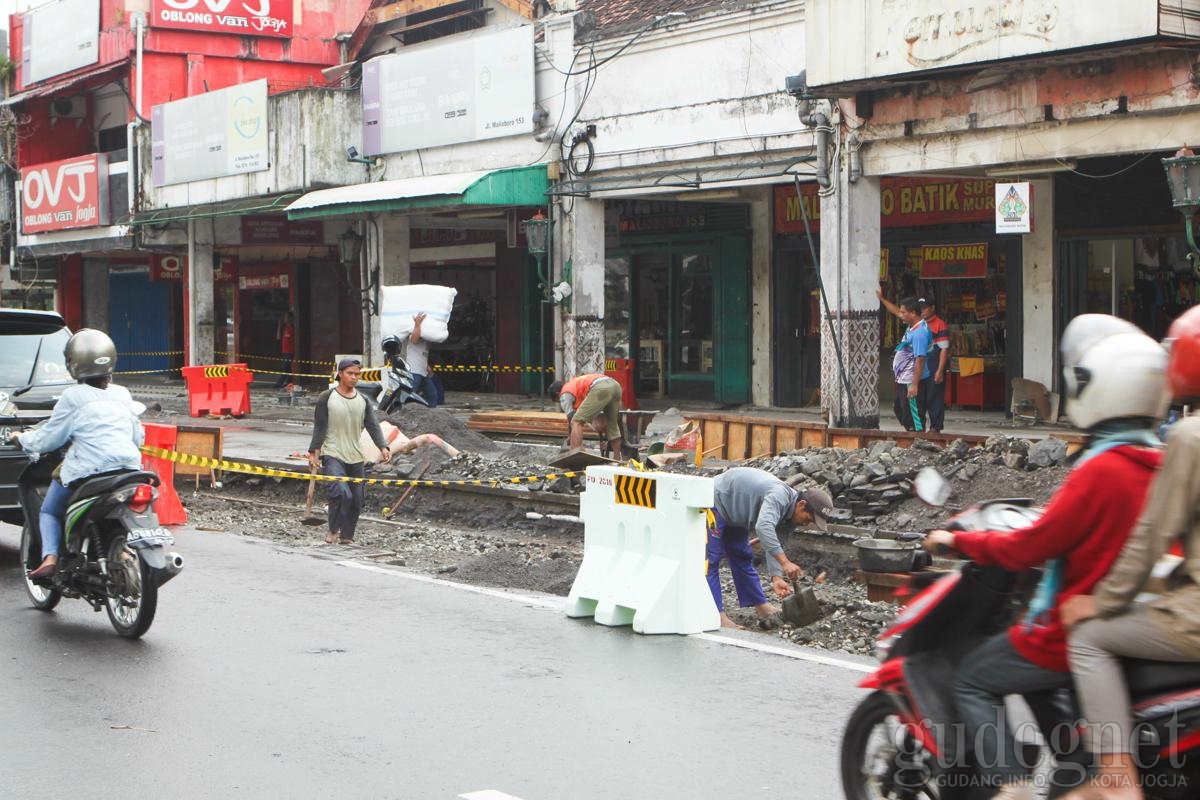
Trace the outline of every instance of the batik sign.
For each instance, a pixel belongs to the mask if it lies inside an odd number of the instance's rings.
[[[987,179],[890,178],[880,180],[880,224],[884,229],[944,225],[987,221],[993,217],[995,204],[995,181]],[[775,232],[783,234],[805,232],[804,219],[807,215],[814,235],[820,232],[821,206],[817,183],[804,183],[798,197],[794,184],[775,186]]]
[[[102,226],[109,224],[107,155],[102,154],[84,156],[31,166],[21,170],[21,229],[24,234]]]
[[[924,245],[921,249],[921,261],[920,276],[921,280],[944,279],[971,279],[986,278],[988,262],[988,245],[984,243],[971,243],[969,244],[954,244]]]
[[[291,37],[293,24],[293,0],[152,0],[151,26],[155,27],[265,37]]]

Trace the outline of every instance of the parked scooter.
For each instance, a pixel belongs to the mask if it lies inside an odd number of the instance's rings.
[[[1036,570],[1018,574],[969,562],[956,571],[939,578],[915,595],[877,642],[882,666],[858,685],[873,690],[852,713],[843,736],[841,755],[842,783],[846,800],[877,798],[948,800],[975,800],[990,797],[995,789],[983,786],[968,741],[956,734],[961,728],[952,693],[954,673],[963,658],[986,639],[1008,627],[1036,584]],[[1139,737],[1137,754],[1148,800],[1193,799],[1200,782],[1200,665],[1128,660],[1125,665]],[[1088,756],[1078,734],[1079,713],[1072,692],[1065,690],[1052,697],[1026,697],[1058,765],[1050,775],[1049,797],[1056,797],[1085,780]],[[970,507],[955,516],[943,527],[950,530],[999,531],[1028,526],[1041,514],[1028,500],[994,500]],[[950,492],[946,480],[932,470],[923,470],[914,483],[919,498],[932,505],[944,505]]]
[[[68,504],[57,572],[48,578],[32,580],[26,576],[42,562],[39,513],[54,471],[64,457],[64,450],[45,455],[27,454],[28,462],[19,479],[18,495],[24,518],[20,548],[26,591],[34,607],[47,612],[55,608],[63,597],[85,600],[97,612],[104,609],[119,636],[138,639],[151,627],[157,608],[158,589],[182,571],[183,557],[165,549],[174,544],[174,537],[160,524],[152,506],[160,480],[154,473],[138,470],[122,470],[92,476],[74,485]],[[7,441],[7,426],[18,427],[29,424],[17,415],[17,410],[6,397],[0,404],[0,431]]]
[[[381,415],[387,416],[397,412],[405,405],[412,402],[429,407],[429,401],[415,390],[415,379],[405,360],[400,356],[401,340],[394,336],[389,336],[383,340],[384,360],[383,381],[378,383],[362,381],[357,385],[357,389],[367,395],[376,406]]]

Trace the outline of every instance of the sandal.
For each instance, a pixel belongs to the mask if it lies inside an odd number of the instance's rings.
[[[338,544],[345,545],[350,545],[354,544],[354,539],[342,538],[338,540]]]

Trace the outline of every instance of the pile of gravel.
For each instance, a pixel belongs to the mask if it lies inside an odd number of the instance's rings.
[[[441,408],[429,408],[416,403],[411,403],[404,406],[397,412],[388,417],[388,421],[397,427],[409,438],[428,433],[435,434],[459,450],[466,452],[490,452],[498,449],[497,444],[489,438],[467,428],[465,424],[452,413]]]

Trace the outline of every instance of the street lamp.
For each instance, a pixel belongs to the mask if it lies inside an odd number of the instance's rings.
[[[539,382],[539,393],[541,401],[541,409],[545,410],[545,373],[546,369],[544,353],[545,348],[544,335],[546,304],[551,303],[549,279],[545,273],[544,264],[549,247],[549,232],[551,221],[538,209],[533,217],[521,223],[525,234],[528,252],[536,259],[537,271],[542,297],[539,306],[539,365],[540,369]]]
[[[1193,217],[1200,205],[1200,156],[1195,155],[1193,151],[1185,146],[1178,151],[1174,157],[1162,159],[1172,198],[1173,207],[1179,210],[1184,215],[1187,241],[1191,250],[1189,257],[1195,267],[1200,271],[1200,250],[1197,246],[1193,231]]]
[[[359,233],[352,228],[348,228],[339,238],[339,247],[341,263],[345,265],[357,264],[359,260],[363,238]]]

